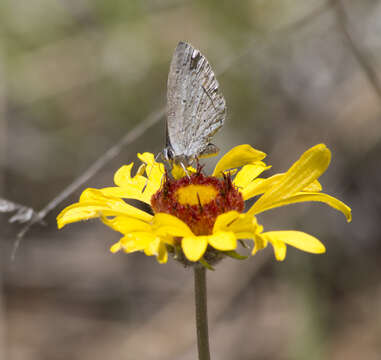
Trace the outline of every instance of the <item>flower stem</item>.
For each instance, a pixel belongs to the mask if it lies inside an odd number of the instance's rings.
[[[199,360],[210,360],[209,343],[208,330],[207,307],[207,300],[206,277],[206,270],[204,266],[198,264],[194,266],[195,294],[196,317],[197,339]]]

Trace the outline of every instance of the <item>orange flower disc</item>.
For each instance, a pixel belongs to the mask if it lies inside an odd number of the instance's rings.
[[[163,212],[176,216],[188,225],[195,235],[209,235],[213,233],[213,226],[217,217],[221,214],[233,210],[240,212],[244,211],[244,201],[242,195],[232,183],[230,176],[226,175],[222,180],[215,177],[203,175],[200,171],[187,177],[187,176],[177,180],[173,180],[168,177],[164,180],[163,186],[151,197],[151,206],[155,213]]]

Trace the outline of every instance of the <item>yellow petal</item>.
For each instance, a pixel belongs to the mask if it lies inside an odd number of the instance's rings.
[[[114,244],[110,247],[110,251],[113,253],[115,253],[121,250],[122,248],[122,244],[119,242],[118,242]]]
[[[190,236],[188,237],[184,237],[181,242],[182,247],[184,254],[188,260],[193,261],[197,261],[202,257],[205,252],[207,248],[208,242],[208,236]]]
[[[260,234],[272,243],[275,242],[282,242],[297,248],[303,251],[316,254],[325,253],[325,246],[316,238],[306,233],[297,231],[272,231]]]
[[[168,256],[167,250],[165,244],[160,237],[155,234],[151,232],[140,231],[130,233],[123,237],[118,243],[113,245],[110,250],[113,252],[115,252],[122,248],[126,253],[129,253],[139,251],[143,251],[148,256],[155,255],[159,263],[163,263],[167,262]]]
[[[58,229],[62,228],[64,225],[75,222],[103,216],[115,216],[122,215],[139,219],[148,222],[151,220],[152,216],[149,214],[126,203],[121,199],[106,197],[98,190],[94,189],[87,189],[82,194],[80,198],[80,202],[71,205],[65,208],[57,217]]]
[[[351,208],[336,198],[329,195],[322,193],[304,192],[300,192],[277,202],[271,203],[266,206],[262,207],[259,212],[266,211],[270,209],[295,203],[306,202],[322,202],[343,213],[349,223],[352,219]],[[257,212],[253,212],[255,215]]]
[[[213,229],[213,233],[226,230],[229,224],[230,224],[238,218],[240,214],[236,211],[229,211],[218,216],[215,222]]]
[[[258,226],[256,218],[250,214],[241,214],[227,229],[235,233],[236,238],[241,239],[254,239],[256,235],[262,229]]]
[[[211,246],[218,250],[223,251],[227,251],[236,249],[237,245],[237,240],[233,232],[218,232],[208,236],[208,241]]]
[[[146,170],[146,164],[141,164],[138,169],[136,173],[136,175],[144,176],[144,174]]]
[[[253,197],[261,194],[267,191],[271,188],[280,183],[280,181],[284,178],[285,174],[276,174],[266,179],[258,178],[254,180],[248,184],[244,187],[240,189],[241,194],[242,194],[245,201]],[[303,190],[304,191],[318,192],[322,190],[322,186],[317,179],[310,184],[306,186]]]
[[[132,183],[136,185],[140,185],[142,190],[145,183],[145,181],[144,177],[140,176],[135,176],[133,179],[131,176],[131,171],[134,164],[135,163],[130,163],[132,164],[122,166],[115,172],[114,177],[114,182],[116,185],[121,187],[128,186]]]
[[[124,216],[117,216],[112,218],[102,217],[102,221],[108,226],[114,230],[119,232],[123,234],[127,234],[131,232],[151,232],[151,225],[141,220],[135,218]]]
[[[261,234],[258,234],[255,236],[254,243],[254,247],[252,251],[252,255],[254,255],[259,251],[267,247],[268,243],[267,239],[261,236]],[[258,232],[259,233],[262,231],[262,227],[261,226]]]
[[[146,203],[150,205],[150,201],[153,194],[146,191],[142,192],[143,187],[137,186],[130,184],[129,186],[123,187],[111,187],[103,188],[98,191],[100,191],[106,196],[112,197],[116,197],[128,199],[133,199],[141,201]]]
[[[233,148],[220,159],[216,166],[212,176],[220,176],[222,172],[231,169],[237,168],[248,164],[252,164],[265,158],[266,154],[251,147],[250,145],[244,144],[245,145],[240,145]]]
[[[231,211],[226,213],[219,215],[216,220],[213,229],[213,233],[216,233],[220,231],[233,232],[237,239],[252,239],[254,238],[258,228],[256,220],[254,216],[245,214],[241,214],[235,211]]]
[[[182,221],[178,218],[172,215],[164,213],[158,213],[154,215],[153,223],[153,227],[156,233],[160,236],[169,235],[179,237],[183,237],[187,236],[190,237],[195,236],[191,230],[186,223]]]
[[[154,154],[147,152],[143,152],[145,153],[138,153],[137,156],[142,162],[148,165],[153,165],[157,162],[155,162],[155,158]]]
[[[105,196],[101,190],[88,188],[82,193],[80,197],[80,203],[83,201],[95,203],[99,204],[103,209],[101,214],[97,215],[111,216],[124,215],[140,219],[147,222],[151,220],[152,216],[144,211],[137,208],[127,203],[122,199],[113,197]]]
[[[150,244],[144,249],[144,253],[148,256],[150,256],[155,255],[159,263],[166,263],[168,259],[168,253],[165,244],[159,239],[161,238],[156,238],[154,241],[150,242]]]
[[[152,237],[152,239],[148,242],[146,247],[144,249],[144,253],[148,256],[157,255],[159,251],[160,240],[161,239],[155,236],[156,237]]]
[[[148,249],[150,249],[151,244],[155,242],[157,240],[157,236],[151,233],[147,232],[135,232],[125,235],[120,241],[121,243],[125,252],[131,252],[140,251]]]
[[[322,186],[318,180],[316,180],[304,188],[303,187],[303,191],[318,192],[322,191]]]
[[[143,162],[147,164],[147,165],[145,169],[147,177],[151,183],[155,183],[156,185],[160,186],[161,180],[165,172],[164,165],[155,161],[155,156],[151,153],[146,152],[142,154],[139,153],[137,156]]]
[[[79,221],[86,220],[100,216],[99,209],[99,205],[95,204],[90,203],[76,203],[69,206],[62,210],[57,217],[57,221],[58,229],[60,229],[67,224]]]
[[[281,261],[283,261],[284,260],[286,256],[287,248],[284,242],[280,241],[274,239],[271,243],[272,247],[273,247],[274,253],[276,260]]]
[[[262,211],[262,209],[267,207],[274,202],[279,201],[292,195],[302,190],[317,179],[327,168],[330,162],[331,154],[328,148],[323,144],[319,144],[306,151],[291,167],[284,175],[277,185],[275,185],[264,193],[252,207],[248,212],[254,214]]]
[[[271,168],[271,166],[267,166],[264,162],[258,161],[258,162],[254,164],[250,164],[243,166],[241,170],[237,173],[233,182],[235,186],[236,186],[240,189],[243,189],[257,177],[264,171],[270,168]]]
[[[160,243],[158,247],[157,259],[159,263],[164,264],[162,263],[167,263],[168,257],[168,253],[167,249],[165,245],[165,243],[161,242]]]
[[[64,226],[70,223],[86,220],[103,216],[110,216],[125,215],[138,218],[141,218],[145,220],[150,220],[150,215],[127,204],[123,209],[113,209],[103,205],[99,203],[83,202],[85,203],[76,203],[67,207],[57,216],[57,220],[58,228],[60,229]]]
[[[284,175],[285,174],[278,174],[270,177],[266,179],[258,178],[253,180],[253,181],[243,188],[240,191],[245,201],[253,197],[263,193],[267,191],[279,183],[279,182]]]
[[[146,165],[140,166],[137,173],[134,177],[131,177],[131,170],[133,166],[133,163],[123,166],[117,170],[114,176],[114,183],[119,186],[101,189],[102,192],[107,196],[111,196],[136,199],[150,204],[150,200],[153,194],[160,188],[162,173],[158,168],[159,164],[154,162],[156,170],[152,170],[153,164],[147,172],[152,175],[148,179],[141,175],[147,167]],[[143,160],[153,160],[148,152],[142,155]],[[160,176],[158,176],[158,170],[159,172]]]

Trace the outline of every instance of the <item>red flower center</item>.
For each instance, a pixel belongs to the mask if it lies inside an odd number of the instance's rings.
[[[233,210],[240,212],[244,211],[244,201],[242,195],[232,183],[230,175],[226,175],[222,180],[215,177],[208,177],[199,172],[186,177],[176,180],[166,177],[160,190],[153,195],[151,199],[151,204],[152,208],[155,213],[164,212],[176,216],[187,224],[191,229],[195,235],[208,235],[213,233],[213,226],[218,215]]]

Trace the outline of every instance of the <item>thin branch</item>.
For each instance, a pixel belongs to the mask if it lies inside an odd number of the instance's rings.
[[[340,28],[346,39],[351,51],[362,69],[370,84],[373,88],[380,101],[381,101],[381,84],[378,78],[377,72],[372,68],[371,63],[365,54],[359,47],[354,38],[352,34],[351,29],[348,18],[344,6],[340,0],[331,0],[331,3],[335,11],[337,22]]]

